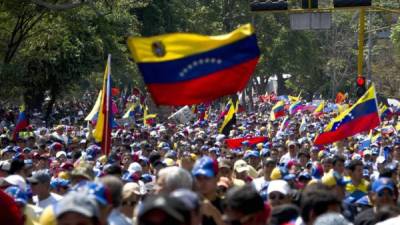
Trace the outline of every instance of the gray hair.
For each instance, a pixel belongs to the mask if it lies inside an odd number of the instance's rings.
[[[163,191],[169,193],[175,190],[180,189],[187,189],[192,190],[193,186],[193,179],[190,173],[184,169],[176,166],[172,166],[174,167],[167,167],[160,170],[158,174],[158,179],[162,179],[164,180]]]

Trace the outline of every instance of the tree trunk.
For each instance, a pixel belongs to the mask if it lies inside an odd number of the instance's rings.
[[[277,93],[278,97],[280,95],[287,95],[288,93],[288,91],[285,85],[285,78],[284,80],[283,75],[284,74],[280,73],[278,74],[277,75],[277,85],[278,83]]]

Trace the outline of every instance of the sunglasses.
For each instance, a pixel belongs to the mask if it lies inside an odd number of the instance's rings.
[[[285,195],[281,194],[271,194],[268,196],[270,200],[283,200],[285,197]]]
[[[123,201],[122,204],[122,206],[128,206],[133,207],[139,202],[135,201]]]

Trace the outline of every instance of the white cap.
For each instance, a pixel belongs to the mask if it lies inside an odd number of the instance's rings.
[[[22,176],[18,175],[10,175],[3,179],[8,183],[11,184],[11,185],[19,187],[21,190],[26,191],[27,189],[27,185],[25,180]]]
[[[234,171],[238,172],[239,173],[246,171],[249,171],[249,167],[247,163],[243,160],[237,160],[234,164]]]
[[[282,180],[274,180],[270,182],[268,186],[267,193],[268,195],[273,192],[277,192],[281,193],[285,195],[287,195],[291,193],[291,189],[289,185],[286,181]]]
[[[62,156],[63,154],[65,158],[66,156],[67,158],[67,155],[65,151],[60,151],[56,153],[56,158],[58,158]]]
[[[140,164],[136,162],[134,162],[130,164],[128,168],[128,171],[132,173],[138,172],[142,172],[142,168]]]

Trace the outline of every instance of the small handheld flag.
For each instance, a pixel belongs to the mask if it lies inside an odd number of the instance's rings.
[[[19,132],[23,130],[24,129],[29,126],[29,122],[26,116],[25,111],[25,105],[22,105],[20,108],[20,110],[16,124],[16,125],[13,132],[13,140],[16,141],[18,137]]]
[[[217,36],[206,36],[197,34],[183,33],[168,34],[144,38],[142,37],[130,37],[128,40],[128,46],[136,63],[137,63],[148,89],[157,105],[171,105],[178,106],[198,104],[211,101],[217,98],[239,92],[245,88],[254,70],[259,58],[260,51],[257,45],[257,40],[252,26],[247,24],[228,34]]]
[[[284,110],[285,103],[282,99],[281,101],[278,101],[272,108],[270,115],[270,120],[273,121],[276,119],[285,115],[285,108]]]
[[[225,135],[226,136],[228,136],[230,131],[232,128],[232,126],[236,124],[236,112],[238,105],[238,101],[237,99],[235,104],[232,99],[229,102],[229,109],[219,130],[219,133],[221,133]]]

